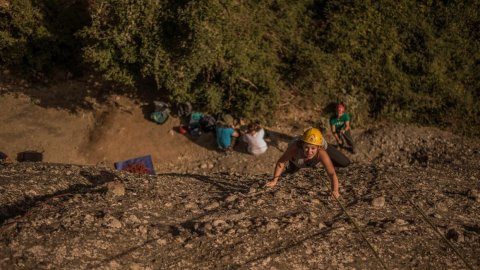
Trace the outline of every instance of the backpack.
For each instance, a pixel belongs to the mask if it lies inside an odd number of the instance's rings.
[[[203,117],[204,116],[202,112],[193,112],[190,114],[190,118],[189,123],[190,125],[194,125],[198,124]]]
[[[192,105],[188,102],[184,102],[186,103],[181,103],[177,105],[177,111],[178,117],[185,117],[191,114],[192,110]]]
[[[190,114],[190,118],[188,128],[190,134],[193,135],[197,136],[201,135],[201,128],[200,121],[203,117],[203,113],[201,112],[193,112]]]
[[[167,103],[160,101],[154,101],[155,110],[154,112],[150,114],[150,119],[157,123],[158,124],[162,124],[166,122],[168,120],[170,111],[170,105]]]
[[[215,131],[216,125],[216,119],[212,116],[208,115],[204,115],[200,120],[199,122],[202,130],[205,132],[211,132]]]
[[[156,111],[152,113],[151,112],[150,119],[152,120],[158,124],[162,124],[166,122],[168,120],[169,116],[169,110],[167,109],[163,111]]]
[[[166,110],[170,108],[170,105],[168,103],[160,101],[154,101],[155,111],[162,111]]]

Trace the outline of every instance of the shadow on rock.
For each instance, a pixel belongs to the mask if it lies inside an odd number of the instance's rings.
[[[101,171],[100,175],[93,175],[83,171],[79,173],[86,178],[92,185],[80,184],[75,184],[63,190],[58,191],[52,194],[37,196],[31,198],[27,198],[21,201],[8,205],[2,206],[0,209],[0,224],[3,225],[7,221],[12,218],[26,215],[31,209],[54,199],[90,193],[106,193],[106,188],[94,189],[98,186],[113,181],[116,177],[114,174],[107,171]]]

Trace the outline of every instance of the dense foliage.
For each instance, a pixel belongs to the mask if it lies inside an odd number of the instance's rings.
[[[191,1],[183,0],[118,0],[100,1],[50,0],[46,1],[24,0],[11,0],[8,5],[0,8],[0,63],[25,67],[32,70],[41,70],[69,59],[88,62],[109,80],[133,86],[142,79],[152,79],[155,83],[153,91],[173,102],[190,101],[198,107],[211,112],[229,111],[239,116],[255,118],[259,115],[268,116],[275,112],[283,91],[291,91],[311,102],[326,103],[344,101],[358,123],[371,118],[383,118],[453,127],[463,129],[480,126],[479,76],[480,50],[480,1],[397,1],[297,0],[234,1],[218,0]],[[72,22],[66,22],[65,10],[80,9]],[[71,56],[82,48],[81,60]],[[87,4],[90,22],[84,15]]]
[[[35,72],[48,70],[55,66],[64,67],[71,67],[81,62],[81,47],[74,34],[86,25],[88,21],[88,15],[85,4],[81,1],[75,0],[5,0],[4,2],[0,1],[0,64],[22,69],[28,72]]]

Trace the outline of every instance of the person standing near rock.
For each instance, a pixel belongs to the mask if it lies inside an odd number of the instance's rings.
[[[274,171],[273,178],[264,185],[267,187],[274,187],[278,182],[284,170],[286,169],[285,173],[294,173],[303,168],[318,168],[322,163],[331,181],[332,197],[338,198],[340,196],[339,189],[339,183],[334,164],[339,167],[345,167],[350,164],[350,160],[333,147],[328,147],[327,143],[324,139],[321,131],[316,128],[309,128],[304,133],[302,137],[290,143],[287,149],[279,159],[276,164]]]
[[[340,103],[337,107],[336,115],[330,118],[330,122],[331,130],[339,146],[344,148],[347,143],[349,150],[353,153],[355,153],[355,146],[351,134],[350,129],[351,131],[350,122],[350,116],[345,110],[344,104]],[[346,142],[345,144],[344,139]]]
[[[247,132],[242,136],[242,140],[246,143],[247,143],[247,149],[248,153],[252,154],[256,156],[257,156],[266,152],[268,147],[267,144],[264,139],[265,133],[264,129],[261,127],[259,122],[253,122],[255,123],[250,123],[247,128]]]

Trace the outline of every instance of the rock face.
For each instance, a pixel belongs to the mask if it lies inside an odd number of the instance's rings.
[[[265,189],[262,184],[272,175],[208,171],[193,173],[172,172],[149,176],[131,174],[100,167],[39,163],[0,164],[0,269],[275,269],[382,269],[381,265],[341,207],[329,198],[327,174],[322,170],[301,170],[296,174],[283,177],[275,188]],[[480,206],[478,199],[480,172],[480,152],[478,147],[467,146],[445,139],[434,139],[421,143],[421,139],[411,137],[410,149],[396,150],[396,144],[383,144],[373,131],[359,137],[359,148],[368,150],[362,138],[368,137],[379,144],[372,151],[385,147],[385,154],[363,161],[358,158],[350,167],[337,170],[341,188],[340,201],[388,268],[411,269],[467,269],[464,263],[434,230],[444,235],[464,257],[465,261],[474,269],[480,269]],[[424,213],[434,228],[424,220],[418,209]],[[390,142],[394,139],[389,135],[384,139]]]

